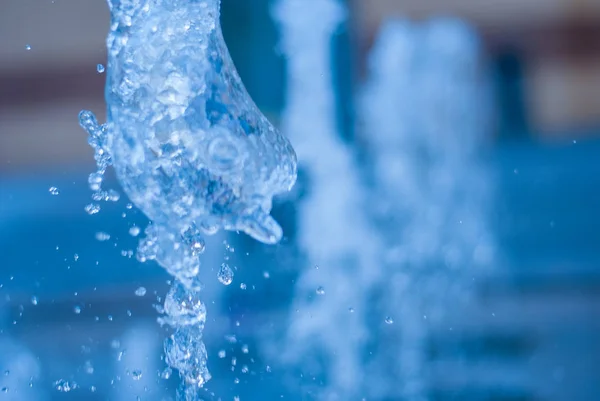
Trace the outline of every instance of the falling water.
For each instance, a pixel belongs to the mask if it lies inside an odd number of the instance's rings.
[[[108,115],[106,124],[100,125],[90,111],[81,111],[80,123],[89,134],[90,145],[94,148],[98,171],[89,177],[95,200],[114,200],[116,193],[102,190],[103,176],[108,166],[112,165],[126,194],[152,221],[139,245],[138,258],[143,261],[155,260],[176,279],[164,302],[160,322],[171,326],[175,331],[165,342],[166,363],[179,372],[183,382],[177,397],[181,400],[198,400],[198,391],[210,377],[202,334],[207,311],[201,300],[202,284],[196,279],[200,267],[199,256],[204,250],[203,236],[221,229],[243,231],[264,243],[276,243],[282,236],[281,228],[269,214],[273,195],[290,190],[296,179],[296,159],[291,145],[265,118],[248,95],[235,69],[222,36],[219,19],[220,0],[109,0],[111,26],[107,41],[108,52],[106,96]],[[90,204],[87,212],[95,213],[100,209],[97,204]]]

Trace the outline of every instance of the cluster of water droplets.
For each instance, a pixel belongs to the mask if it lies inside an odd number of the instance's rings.
[[[165,343],[166,360],[170,367],[178,370],[184,384],[178,394],[178,400],[197,400],[197,392],[210,377],[206,365],[206,350],[201,338],[207,310],[199,298],[202,287],[197,278],[200,267],[199,256],[204,249],[203,235],[212,234],[221,229],[242,231],[265,243],[276,243],[282,236],[282,229],[269,214],[273,196],[290,189],[296,178],[296,156],[290,144],[264,117],[247,93],[235,69],[222,36],[219,19],[220,0],[109,0],[111,27],[107,40],[108,53],[106,97],[108,111],[106,124],[99,124],[92,112],[80,112],[80,124],[89,134],[89,143],[94,149],[98,169],[89,179],[95,201],[119,199],[117,192],[101,190],[105,170],[112,165],[122,187],[133,203],[152,220],[137,248],[140,261],[155,260],[175,277],[175,281],[165,300],[161,322],[174,327],[174,332]],[[223,267],[220,280],[225,283],[231,283],[232,272]],[[96,203],[86,207],[91,215],[100,209]]]
[[[97,120],[94,114],[88,111],[82,111],[79,116],[80,125],[89,133],[88,142],[94,150],[94,157],[96,161],[97,171],[89,175],[88,180],[89,185],[93,192],[92,198],[95,202],[102,201],[118,201],[120,197],[116,191],[112,190],[107,191],[102,189],[102,185],[106,170],[112,163],[107,143],[108,139],[107,128],[106,124],[100,125]],[[99,203],[91,203],[86,205],[85,209],[88,214],[97,214],[101,209]]]

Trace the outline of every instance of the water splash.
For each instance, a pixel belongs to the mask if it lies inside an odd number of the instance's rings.
[[[178,369],[184,382],[177,399],[197,400],[199,390],[210,377],[206,365],[206,351],[201,339],[206,312],[200,298],[201,284],[196,280],[200,265],[198,258],[204,249],[203,234],[213,234],[220,229],[243,231],[264,243],[276,243],[282,236],[282,229],[269,214],[273,195],[290,190],[296,179],[296,157],[290,144],[265,118],[248,95],[235,69],[222,36],[219,19],[220,0],[109,0],[111,27],[107,40],[108,52],[106,96],[108,111],[106,124],[100,125],[90,111],[80,112],[80,124],[89,134],[90,145],[94,148],[98,171],[89,176],[94,199],[113,200],[114,194],[101,188],[106,168],[112,165],[123,188],[133,203],[152,220],[138,248],[138,258],[143,261],[155,260],[177,279],[164,304],[165,317],[161,321],[174,327],[176,331],[165,343],[166,361],[172,367]],[[89,209],[97,212],[97,206],[90,204]]]

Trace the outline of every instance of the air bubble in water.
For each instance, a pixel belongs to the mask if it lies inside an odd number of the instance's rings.
[[[31,45],[27,44],[25,47],[26,50],[31,50]]]
[[[56,187],[53,186],[49,188],[49,193],[52,195],[59,195],[59,189]]]
[[[227,263],[223,263],[220,268],[220,269],[218,273],[218,279],[221,283],[225,285],[229,285],[232,283],[234,274],[232,270]]]
[[[140,233],[140,228],[136,226],[134,226],[129,229],[129,234],[134,237],[138,236]]]
[[[136,289],[135,294],[137,296],[141,297],[145,296],[147,291],[145,287],[140,287]]]
[[[142,371],[140,370],[134,370],[132,373],[132,378],[137,381],[141,379],[142,377]]]
[[[316,293],[319,295],[324,295],[325,293],[325,291],[323,287],[321,286],[317,288]]]
[[[36,296],[32,296],[31,301],[31,302],[33,305],[37,305],[38,303],[38,298]]]
[[[105,71],[105,68],[103,64],[97,64],[96,71],[97,69],[97,72],[101,74],[102,73]]]
[[[385,323],[388,324],[393,324],[394,322],[392,318],[388,316],[388,317],[385,318]]]

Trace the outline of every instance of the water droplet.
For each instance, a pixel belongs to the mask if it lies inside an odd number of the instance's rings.
[[[221,283],[225,285],[229,285],[232,283],[233,279],[233,272],[229,265],[225,263],[223,263],[218,273],[218,279]]]
[[[129,234],[134,237],[138,236],[140,233],[140,228],[136,226],[134,226],[129,229]]]
[[[105,232],[97,232],[95,235],[95,236],[97,240],[102,242],[110,240],[111,235]]]
[[[145,295],[147,291],[145,287],[140,287],[136,289],[135,294],[135,295],[140,297],[145,296]]]
[[[385,323],[388,324],[393,324],[394,322],[392,318],[388,316],[388,317],[385,318]]]
[[[38,303],[38,298],[36,296],[32,296],[31,301],[31,302],[33,305],[37,305]]]
[[[161,378],[165,380],[167,380],[171,377],[172,373],[172,369],[168,367],[166,368],[165,368],[161,374]]]
[[[191,242],[190,246],[193,256],[197,256],[203,253],[205,249],[205,242],[202,240],[196,239]]]
[[[84,209],[89,215],[92,215],[97,214],[100,210],[100,206],[97,204],[89,203],[91,204],[86,205]]]
[[[53,186],[49,188],[49,191],[51,195],[59,195],[59,189],[56,187]]]
[[[140,370],[134,370],[132,373],[132,378],[137,381],[141,379],[142,377],[142,371]]]
[[[87,374],[93,374],[94,372],[94,368],[90,360],[88,360],[85,362],[84,369]]]
[[[97,67],[96,68],[98,73],[102,74],[105,70],[105,68],[103,64],[97,64]]]
[[[77,383],[68,381],[63,379],[60,379],[54,382],[54,386],[58,391],[63,392],[69,392],[78,388],[78,387]]]
[[[27,44],[25,46],[26,51],[27,50],[31,50],[31,45]]]
[[[323,287],[321,286],[317,288],[316,293],[319,295],[324,295],[325,293],[325,291]]]

